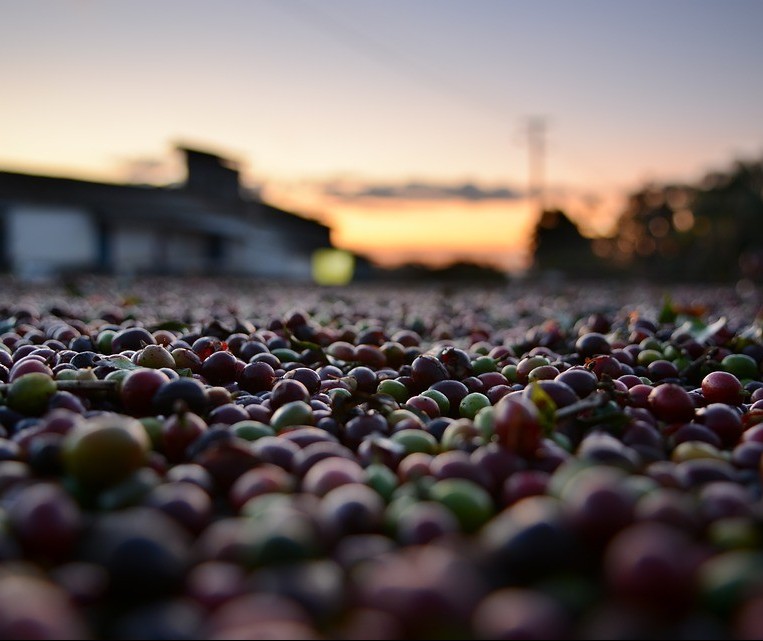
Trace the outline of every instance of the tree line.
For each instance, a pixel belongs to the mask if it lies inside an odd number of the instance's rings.
[[[575,224],[563,210],[548,210],[541,213],[533,234],[533,275],[557,274],[572,278],[636,278],[657,281],[727,282],[745,279],[754,282],[763,282],[763,159],[755,161],[735,161],[727,170],[709,173],[695,184],[647,184],[628,196],[624,210],[620,213],[614,233],[610,237],[586,238]]]

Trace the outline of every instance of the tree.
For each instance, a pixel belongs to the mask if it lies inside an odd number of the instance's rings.
[[[561,209],[544,210],[535,228],[533,238],[533,271],[542,274],[555,274],[573,278],[579,277],[598,278],[605,276],[605,266],[592,250],[591,240],[583,236],[576,225]]]
[[[737,162],[727,171],[708,174],[696,185],[649,185],[632,194],[618,222],[616,235],[609,241],[612,258],[631,274],[655,280],[681,280],[711,282],[728,282],[743,277],[755,280],[763,279],[763,162]]]

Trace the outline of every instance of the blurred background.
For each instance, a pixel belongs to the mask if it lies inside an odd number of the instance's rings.
[[[236,273],[337,284],[349,278],[459,276],[502,279],[526,276],[728,281],[751,287],[763,278],[763,37],[763,4],[754,0],[643,0],[626,4],[595,0],[221,0],[29,0],[0,3],[0,267],[28,277],[87,269],[115,273]]]

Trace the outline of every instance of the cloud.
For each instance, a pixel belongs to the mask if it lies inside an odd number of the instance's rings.
[[[505,187],[489,188],[478,186],[472,183],[445,184],[414,181],[401,184],[369,184],[350,187],[339,184],[331,184],[326,186],[326,193],[332,196],[348,200],[371,199],[429,200],[464,200],[469,201],[492,200],[512,200],[522,198],[525,194]]]

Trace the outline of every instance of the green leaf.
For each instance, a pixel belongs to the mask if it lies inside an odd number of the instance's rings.
[[[713,336],[727,324],[727,320],[725,317],[721,317],[716,321],[694,335],[695,339],[700,343],[705,343],[709,338]]]
[[[682,324],[675,329],[673,333],[674,335],[685,334],[690,334],[693,338],[700,332],[706,330],[707,325],[699,319],[692,317],[684,320]]]
[[[665,295],[663,299],[663,304],[658,316],[658,323],[672,323],[676,321],[678,315],[673,302],[669,295]]]
[[[177,320],[168,320],[151,326],[150,331],[155,332],[153,331],[162,330],[183,332],[187,330],[189,326],[188,324]]]
[[[119,370],[133,370],[141,367],[130,360],[126,358],[109,358],[107,359],[103,359],[97,363],[100,365],[105,365],[113,367]]]
[[[291,348],[296,351],[309,350],[315,352],[316,355],[319,361],[325,363],[329,363],[330,361],[323,347],[315,342],[298,340],[288,329],[284,330],[284,335],[290,342]]]
[[[557,409],[557,405],[548,393],[543,390],[541,386],[533,383],[530,395],[530,401],[538,408],[540,415],[540,422],[545,436],[550,436],[554,431],[556,424],[556,418],[555,414]]]
[[[756,319],[753,323],[747,326],[740,331],[731,339],[730,344],[732,351],[736,352],[740,352],[747,346],[761,343],[763,340],[763,328],[761,327],[760,320]]]
[[[11,317],[0,321],[0,334],[12,331],[15,327],[17,322],[15,317]]]

